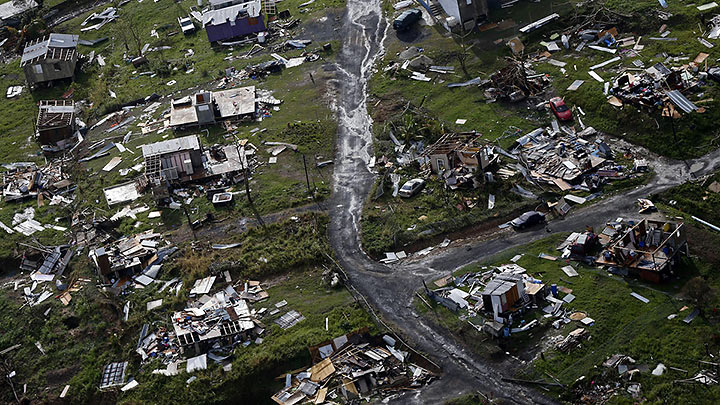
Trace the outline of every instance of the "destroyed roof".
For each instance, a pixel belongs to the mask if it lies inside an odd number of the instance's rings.
[[[214,100],[221,117],[226,118],[234,117],[242,115],[251,114],[255,112],[255,106],[256,94],[254,86],[245,87],[215,92],[213,95]]]
[[[24,49],[21,61],[21,67],[33,62],[47,58],[65,60],[71,59],[75,54],[75,48],[77,47],[79,35],[61,34],[53,33],[48,36],[28,43]]]
[[[202,15],[203,25],[221,25],[227,22],[237,20],[238,16],[242,16],[246,14],[250,17],[259,17],[261,9],[261,4],[260,0],[247,1],[248,2],[220,9],[208,11]]]
[[[70,100],[45,100],[40,101],[37,125],[38,129],[44,129],[71,126],[74,115],[74,101]]]
[[[35,0],[25,0],[23,1],[8,1],[0,5],[0,20],[3,20],[14,17],[31,9],[37,8],[39,6]]]
[[[460,148],[472,146],[478,140],[482,138],[482,136],[475,132],[465,132],[463,133],[450,133],[443,136],[434,144],[430,146],[423,152],[423,156],[429,156],[435,154],[446,154],[454,151]]]
[[[145,157],[159,155],[181,151],[188,150],[200,150],[200,141],[197,135],[190,135],[180,138],[172,139],[142,146],[143,156]]]

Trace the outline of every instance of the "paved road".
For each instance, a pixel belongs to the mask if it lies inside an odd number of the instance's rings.
[[[372,261],[361,249],[359,226],[363,203],[375,179],[367,167],[372,151],[371,121],[366,108],[367,83],[375,61],[384,53],[383,41],[387,32],[387,24],[380,16],[380,0],[348,0],[343,30],[345,37],[338,64],[340,75],[340,98],[337,103],[339,123],[334,179],[334,193],[330,205],[330,243],[352,283],[382,315],[385,320],[391,324],[417,349],[427,354],[444,369],[443,378],[420,391],[403,395],[395,401],[405,403],[436,403],[465,393],[479,391],[510,403],[554,403],[554,400],[526,387],[503,382],[500,376],[512,374],[512,358],[500,365],[487,363],[462,348],[447,332],[428,323],[415,312],[412,302],[414,292],[422,286],[422,279],[433,279],[473,262],[486,259],[509,248],[548,236],[544,229],[531,230],[523,233],[499,232],[498,237],[475,241],[470,240],[434,255],[391,267]],[[690,166],[698,175],[720,169],[720,150],[688,163],[653,157],[654,168],[658,175],[647,185],[610,198],[583,209],[576,209],[563,220],[554,221],[549,225],[553,232],[575,231],[589,225],[597,226],[617,216],[636,217],[635,199],[690,179]]]

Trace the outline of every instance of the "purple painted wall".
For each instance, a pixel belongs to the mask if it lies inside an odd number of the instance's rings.
[[[221,41],[264,31],[266,30],[263,17],[261,14],[260,16],[253,18],[248,17],[239,19],[235,21],[235,25],[231,25],[229,22],[219,25],[207,25],[206,28],[208,38],[210,42]],[[251,24],[251,20],[255,22],[255,24]]]

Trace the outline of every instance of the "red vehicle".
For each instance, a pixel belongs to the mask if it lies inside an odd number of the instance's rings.
[[[573,120],[573,116],[571,111],[566,105],[563,99],[559,97],[555,97],[550,100],[549,104],[552,111],[559,121],[569,121]]]

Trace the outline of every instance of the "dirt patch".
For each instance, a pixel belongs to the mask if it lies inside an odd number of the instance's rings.
[[[81,366],[74,366],[70,367],[50,370],[45,373],[45,378],[48,386],[58,386],[63,385],[68,383],[70,379],[80,371]]]

